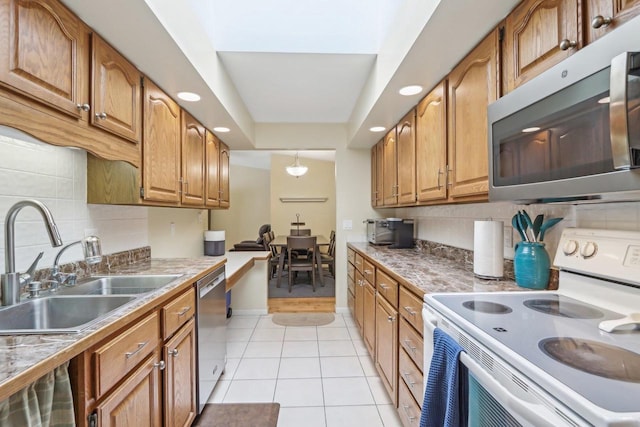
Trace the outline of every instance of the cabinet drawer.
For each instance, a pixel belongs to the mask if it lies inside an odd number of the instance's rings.
[[[423,337],[417,333],[404,318],[401,318],[399,332],[400,346],[405,350],[407,354],[420,369],[422,371],[424,349],[423,346]]]
[[[401,286],[399,292],[399,310],[403,317],[422,335],[423,326],[422,311],[423,303],[421,299]]]
[[[191,289],[163,307],[161,311],[163,330],[163,338],[166,339],[172,335],[186,322],[195,315],[195,289],[191,287]]]
[[[354,265],[356,269],[362,273],[363,271],[364,264],[364,260],[362,256],[360,254],[356,253],[355,256]]]
[[[348,277],[348,281],[347,279],[348,284],[348,288],[351,293],[355,295],[355,288],[356,282],[355,277]]]
[[[378,269],[375,282],[377,291],[395,308],[398,308],[398,282],[393,279],[387,275],[384,271]]]
[[[104,395],[107,391],[124,377],[144,359],[150,354],[157,349],[160,335],[159,317],[156,311],[127,329],[120,335],[94,351],[94,365],[96,380],[96,394],[98,398]]]
[[[422,369],[418,368],[404,349],[400,349],[399,354],[399,375],[400,377],[407,387],[420,407],[423,399],[423,381],[424,379]]]
[[[420,415],[421,413],[420,408],[412,396],[412,395],[403,381],[401,381],[399,386],[398,412],[402,422],[405,427],[418,427],[420,424]]]
[[[354,250],[349,248],[347,249],[348,261],[348,262],[352,264],[355,264],[355,258],[356,254]]]
[[[373,285],[375,282],[375,266],[367,260],[363,260],[363,271],[362,271],[365,278],[369,283]]]
[[[355,268],[353,264],[349,263],[348,262],[347,267],[348,278],[353,279],[355,279]]]

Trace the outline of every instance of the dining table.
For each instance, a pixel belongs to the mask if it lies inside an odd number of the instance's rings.
[[[269,244],[277,249],[279,254],[278,275],[277,287],[280,287],[284,269],[284,260],[287,255],[287,235],[278,235]],[[316,258],[316,262],[318,270],[318,274],[321,286],[325,286],[322,275],[322,258],[318,247],[324,246],[328,246],[330,242],[324,235],[313,235],[310,237],[316,237],[316,247],[314,251],[314,255]]]

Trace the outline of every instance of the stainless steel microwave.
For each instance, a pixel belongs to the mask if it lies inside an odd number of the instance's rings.
[[[490,105],[488,109],[489,127],[489,197],[491,201],[513,201],[521,203],[582,202],[640,200],[640,35],[640,16],[582,49],[563,61]]]

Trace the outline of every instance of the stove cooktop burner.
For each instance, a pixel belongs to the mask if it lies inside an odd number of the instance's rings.
[[[579,304],[563,301],[556,297],[556,299],[535,299],[525,300],[523,303],[526,307],[539,312],[551,315],[576,319],[595,319],[603,317],[603,313],[594,308]]]
[[[512,309],[505,305],[493,302],[487,301],[469,300],[471,301],[465,301],[462,305],[466,308],[470,310],[484,313],[497,314],[502,314],[511,313]]]
[[[618,347],[590,340],[570,338],[548,338],[539,342],[539,347],[545,354],[559,362],[579,370],[610,379],[636,383],[640,383],[640,354]]]

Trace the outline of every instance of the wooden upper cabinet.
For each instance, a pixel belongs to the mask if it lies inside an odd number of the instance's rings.
[[[383,205],[386,206],[390,206],[397,205],[398,201],[397,188],[397,144],[396,127],[394,127],[385,137],[382,143],[383,145],[383,164],[383,185],[382,189]]]
[[[204,206],[205,172],[204,166],[205,162],[206,132],[204,127],[186,111],[182,110],[182,204],[197,206]]]
[[[230,197],[229,172],[230,150],[228,146],[220,141],[219,173],[220,202],[220,207],[225,208],[230,208]]]
[[[580,19],[580,0],[524,0],[506,17],[504,31],[504,71],[506,79],[504,88],[507,93],[543,71],[558,63],[583,46],[582,33],[579,25]]]
[[[397,128],[397,188],[398,204],[403,205],[409,205],[416,203],[416,135],[415,130],[416,126],[416,110],[413,109],[398,123]]]
[[[446,178],[447,152],[446,80],[438,84],[419,104],[417,108],[416,125],[416,185],[418,202],[424,202],[447,199]]]
[[[585,9],[584,14],[585,42],[590,43],[626,22],[640,13],[640,0],[584,0],[584,5]]]
[[[141,122],[141,73],[114,49],[94,33],[92,37],[92,105],[91,123],[95,126],[115,134],[135,143],[140,142],[142,129]]]
[[[0,8],[3,24],[0,29],[0,82],[11,89],[75,118],[81,118],[88,113],[82,110],[83,105],[89,102],[88,92],[89,58],[88,49],[89,32],[87,27],[74,15],[58,2],[41,0],[0,0]]]
[[[372,207],[382,206],[384,201],[383,198],[384,176],[383,172],[384,166],[384,140],[380,140],[371,150],[372,158],[371,168],[372,168]]]
[[[143,198],[150,201],[167,202],[177,204],[180,200],[181,146],[181,127],[180,106],[167,95],[151,81],[146,80],[144,86],[144,134],[142,147],[143,157],[142,171],[143,187]]]
[[[206,197],[205,204],[209,207],[218,207],[220,204],[220,180],[219,174],[220,152],[220,141],[214,134],[207,130],[206,133],[206,155],[205,159],[206,179]]]
[[[488,193],[488,127],[487,106],[496,99],[498,91],[497,64],[497,55],[498,31],[494,30],[449,73],[448,102],[448,173],[449,199],[459,199],[486,200]]]

